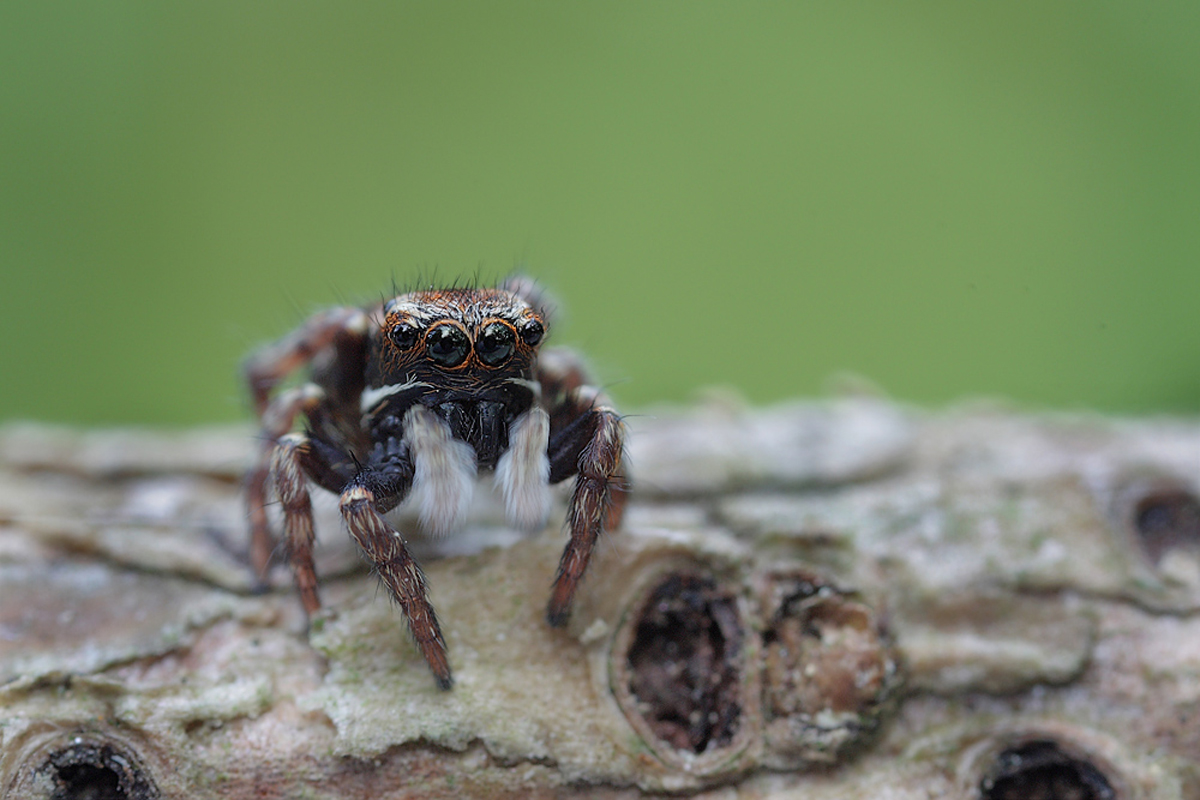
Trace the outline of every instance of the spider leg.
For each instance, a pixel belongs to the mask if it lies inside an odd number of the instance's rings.
[[[262,427],[263,446],[256,465],[248,473],[245,480],[250,533],[250,560],[257,576],[264,583],[274,544],[266,512],[269,467],[276,441],[291,430],[298,414],[304,413],[311,419],[320,412],[323,419],[334,419],[346,413],[345,409],[332,407],[323,388],[314,383],[271,397],[273,389],[293,371],[311,362],[321,354],[331,354],[334,362],[354,365],[362,362],[368,321],[366,312],[357,308],[337,308],[315,315],[290,335],[253,355],[245,364],[244,371]],[[331,384],[330,388],[339,396],[345,393],[345,387]],[[338,397],[343,406],[346,399]]]
[[[320,607],[313,553],[314,530],[312,504],[302,463],[301,452],[309,447],[308,437],[300,434],[287,434],[279,439],[273,449],[269,470],[283,511],[286,549],[306,616],[311,617]]]
[[[583,390],[588,391],[589,380],[586,368],[577,353],[568,348],[545,348],[539,355],[537,367],[537,376],[548,410],[559,423],[552,428],[565,427],[579,412],[580,404],[570,396]],[[595,397],[596,390],[591,388],[589,397]]]
[[[567,516],[570,538],[561,557],[547,610],[547,620],[551,626],[565,625],[573,597],[590,559],[595,544],[602,532],[617,527],[622,516],[626,494],[625,480],[621,473],[623,454],[624,427],[618,414],[606,405],[599,404],[599,394],[585,386],[566,395],[566,408],[553,409],[551,419],[570,419],[569,424],[551,435],[549,444],[550,482],[555,483],[577,474]]]
[[[405,540],[381,515],[401,501],[412,485],[415,469],[407,442],[391,438],[375,447],[369,464],[354,478],[341,494],[340,509],[350,534],[372,563],[378,576],[405,614],[412,636],[442,690],[450,689],[453,682],[444,639],[434,610],[428,596],[427,583],[420,567],[409,552]]]
[[[333,345],[338,345],[340,350],[359,347],[365,338],[368,326],[367,313],[360,308],[340,307],[321,312],[309,318],[303,325],[281,340],[255,353],[244,365],[244,373],[251,390],[256,410],[261,419],[266,412],[272,390],[292,372],[311,363],[321,352]]]
[[[293,433],[280,436],[270,449],[268,476],[273,484],[283,512],[286,550],[305,612],[309,617],[319,609],[320,603],[313,554],[314,530],[313,514],[308,482],[309,477],[327,489],[344,485],[353,476],[340,461],[340,451],[335,445],[324,441],[318,436]],[[300,388],[300,395],[319,398],[319,393]]]
[[[245,480],[247,508],[250,526],[250,559],[256,575],[265,585],[270,559],[276,543],[270,528],[266,510],[268,478],[275,469],[273,463],[277,458],[276,452],[281,445],[281,440],[292,428],[299,413],[315,414],[324,400],[324,392],[314,384],[308,384],[287,391],[274,398],[261,414],[263,444],[257,465],[248,472]],[[302,475],[298,483],[303,484]]]

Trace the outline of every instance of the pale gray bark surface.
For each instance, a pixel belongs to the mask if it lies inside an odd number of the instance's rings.
[[[630,419],[630,456],[636,489],[623,528],[601,543],[565,630],[548,629],[542,615],[561,546],[562,494],[548,530],[527,537],[508,529],[487,484],[480,484],[468,531],[437,542],[421,541],[403,511],[395,521],[419,550],[447,640],[457,685],[441,693],[407,635],[404,620],[369,576],[343,531],[332,498],[315,489],[324,610],[308,632],[285,565],[278,566],[271,594],[252,594],[239,481],[258,443],[249,427],[165,433],[10,426],[0,433],[0,791],[7,797],[333,798],[594,796],[631,797],[667,790],[706,797],[885,798],[980,797],[1012,775],[1014,759],[1053,752],[1049,768],[1103,798],[1200,798],[1200,421],[1028,416],[986,407],[925,415],[865,398],[752,410],[722,401]],[[656,663],[677,644],[666,640],[693,611],[708,633],[680,641],[713,666],[712,731],[692,747],[680,724],[658,722],[650,691],[685,662]]]

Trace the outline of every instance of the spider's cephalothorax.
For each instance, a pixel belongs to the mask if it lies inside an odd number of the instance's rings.
[[[567,516],[570,537],[562,556],[547,611],[550,625],[562,625],[599,534],[619,524],[626,488],[622,474],[623,428],[619,417],[587,382],[576,358],[561,350],[539,353],[548,321],[531,283],[515,278],[494,289],[456,289],[411,292],[370,308],[337,308],[315,315],[293,334],[252,357],[245,370],[265,434],[263,456],[247,478],[252,560],[264,578],[274,544],[265,508],[268,484],[273,482],[283,513],[286,547],[304,607],[308,615],[320,608],[313,558],[313,519],[308,480],[340,495],[340,508],[349,531],[407,617],[412,634],[442,689],[452,681],[444,641],[421,573],[404,540],[382,516],[412,494],[425,528],[439,534],[455,529],[465,513],[478,468],[493,472],[511,522],[527,529],[543,524],[549,509],[549,485],[576,476]],[[273,395],[274,388],[295,368],[312,365],[311,382]],[[299,416],[306,420],[307,433],[291,433]]]

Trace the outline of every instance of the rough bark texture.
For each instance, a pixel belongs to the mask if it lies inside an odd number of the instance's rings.
[[[166,798],[637,797],[666,790],[704,797],[887,798],[1200,798],[1200,421],[1027,416],[987,407],[923,415],[865,398],[751,410],[726,402],[632,418],[630,456],[636,488],[623,529],[602,541],[565,630],[549,629],[542,614],[564,537],[558,523],[529,538],[510,531],[486,486],[480,486],[468,531],[436,542],[415,540],[441,617],[457,683],[440,692],[393,608],[352,549],[331,499],[318,492],[318,565],[325,607],[308,630],[282,564],[269,594],[252,594],[238,482],[256,444],[248,428],[165,433],[10,426],[0,432],[0,793],[7,798]],[[415,522],[401,511],[396,524],[415,537]]]

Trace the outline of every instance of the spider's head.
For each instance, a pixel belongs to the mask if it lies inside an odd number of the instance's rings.
[[[476,381],[523,376],[529,372],[546,331],[546,314],[515,292],[498,289],[459,289],[414,292],[398,296],[384,304],[379,332],[379,360],[387,373],[440,375]]]

